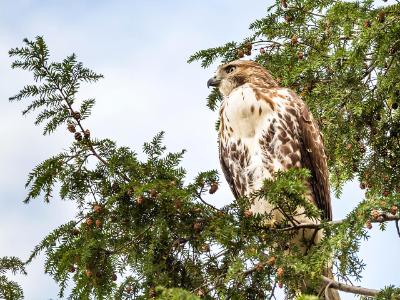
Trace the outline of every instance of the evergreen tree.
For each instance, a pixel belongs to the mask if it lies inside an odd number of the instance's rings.
[[[400,116],[398,105],[400,97],[400,4],[375,8],[373,1],[345,2],[341,1],[281,0],[271,7],[267,16],[251,24],[252,35],[241,42],[231,42],[219,47],[200,51],[189,58],[190,62],[200,60],[205,68],[219,58],[224,62],[248,56],[266,67],[282,85],[296,90],[309,105],[324,134],[332,185],[338,196],[345,181],[357,178],[366,191],[365,197],[344,220],[294,226],[287,219],[277,228],[263,228],[261,217],[249,213],[251,199],[239,199],[222,208],[213,207],[202,198],[205,193],[217,194],[219,177],[215,170],[200,173],[192,182],[185,184],[185,170],[179,165],[184,152],[168,153],[162,142],[163,132],[142,147],[148,159],[140,160],[135,152],[108,139],[94,138],[85,123],[95,103],[94,99],[80,100],[77,94],[81,84],[95,82],[103,76],[86,68],[72,55],[60,62],[51,62],[46,44],[42,37],[24,41],[24,47],[10,50],[9,54],[16,58],[12,66],[33,72],[35,84],[25,86],[11,101],[29,100],[25,113],[37,112],[35,125],[44,124],[44,134],[49,134],[60,127],[69,131],[74,140],[69,149],[46,160],[32,170],[27,181],[28,193],[25,202],[41,197],[46,201],[50,201],[57,183],[60,198],[77,203],[76,218],[52,231],[34,250],[26,264],[44,251],[46,259],[45,270],[60,286],[59,296],[64,298],[67,285],[72,285],[69,299],[200,299],[273,299],[277,288],[283,288],[289,296],[315,300],[315,296],[297,295],[305,279],[318,286],[322,280],[334,288],[379,299],[400,299],[400,289],[389,286],[379,291],[351,286],[348,278],[360,278],[364,264],[357,256],[361,240],[368,238],[368,229],[376,222],[384,231],[388,222],[399,222],[400,164]],[[258,196],[265,196],[289,215],[302,205],[309,217],[316,217],[320,213],[304,199],[304,182],[310,174],[307,170],[300,169],[278,174],[275,181],[266,181]],[[285,251],[286,245],[298,229],[307,226],[319,227],[325,230],[325,238],[305,256],[299,251]],[[336,281],[321,276],[321,269],[333,258]],[[208,98],[208,106],[213,110],[217,109],[221,97],[215,89]],[[23,272],[23,265],[13,260],[14,265]],[[0,293],[6,291],[1,284]]]
[[[24,263],[19,259],[15,257],[2,257],[0,260],[0,299],[11,299],[16,300],[23,299],[23,292],[20,286],[15,282],[8,279],[5,275],[5,273],[10,272],[14,274],[18,273],[26,275],[26,272],[24,267]]]

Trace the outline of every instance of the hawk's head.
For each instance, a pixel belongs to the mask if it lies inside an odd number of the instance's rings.
[[[275,87],[279,85],[277,83],[268,72],[267,70],[260,65],[252,61],[236,60],[219,66],[215,74],[215,76],[208,80],[207,84],[208,88],[210,86],[218,87],[220,91],[224,96],[228,96],[232,90],[246,83],[261,84],[265,86]]]

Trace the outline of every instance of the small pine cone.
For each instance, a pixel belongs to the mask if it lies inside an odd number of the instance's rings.
[[[210,194],[214,194],[218,189],[218,183],[216,182],[215,182],[211,183],[211,185],[209,191]]]
[[[86,218],[86,223],[88,226],[92,226],[94,222],[92,218],[91,217],[87,217],[89,218]]]
[[[90,137],[90,130],[88,129],[87,128],[84,132],[84,137],[85,139],[89,139]]]
[[[287,4],[286,0],[281,0],[280,2],[282,7],[285,8],[289,7],[287,5]]]
[[[129,286],[128,287],[127,286],[125,290],[126,292],[126,293],[130,294],[132,292],[132,288],[133,287]]]
[[[202,230],[202,226],[203,227],[201,222],[197,222],[193,224],[193,228],[196,232],[200,232]]]
[[[142,205],[143,204],[145,199],[144,198],[143,196],[140,196],[136,198],[136,202],[138,205]]]
[[[203,297],[205,295],[205,291],[204,290],[200,288],[197,292],[196,295],[200,297]]]
[[[284,274],[284,269],[281,267],[280,266],[277,270],[277,276],[278,278],[282,278]]]
[[[263,271],[264,267],[264,264],[260,262],[255,266],[256,271],[260,272]]]
[[[115,281],[117,280],[117,276],[114,272],[114,274],[112,274],[112,280]]]
[[[192,212],[197,213],[199,213],[203,210],[199,207],[196,207],[192,209]]]
[[[385,197],[389,196],[390,192],[389,194],[389,191],[386,190],[381,194]]]
[[[81,119],[81,115],[80,112],[76,112],[78,111],[74,112],[73,111],[72,115],[76,120],[80,120]]]
[[[68,124],[67,128],[69,132],[73,133],[77,132],[76,131],[75,125],[70,123],[71,124]]]
[[[293,16],[292,16],[288,14],[289,15],[285,15],[284,18],[287,23],[289,23],[293,21],[294,20]]]
[[[280,280],[278,283],[278,287],[281,288],[283,288],[283,284]]]
[[[86,268],[85,273],[87,277],[92,277],[93,276],[93,272],[89,269],[87,269]]]
[[[303,52],[299,52],[298,55],[298,59],[301,60],[304,58],[304,53]]]
[[[182,206],[182,201],[179,199],[177,199],[174,203],[174,205],[175,209],[179,210]]]
[[[245,210],[244,212],[244,216],[247,218],[249,218],[253,216],[253,212],[249,210]]]
[[[251,51],[252,49],[252,44],[249,42],[245,44],[245,47],[247,51]]]
[[[238,50],[237,51],[237,55],[239,58],[243,58],[244,56],[244,51],[240,49]]]
[[[298,42],[298,37],[295,35],[293,35],[291,39],[291,43],[292,45],[296,45]]]
[[[383,178],[383,179],[385,182],[389,181],[390,177],[387,175],[386,174]]]
[[[264,48],[260,48],[259,52],[260,50],[260,54],[265,54],[266,52]]]
[[[367,28],[371,27],[371,22],[368,20],[367,19],[364,23],[364,27]]]
[[[154,298],[155,298],[157,294],[155,289],[154,288],[150,288],[149,291],[149,297]]]
[[[152,198],[156,198],[158,194],[158,193],[155,189],[151,189],[149,192],[150,197]]]
[[[384,11],[380,11],[378,14],[377,18],[380,23],[386,22],[385,21],[385,13]]]
[[[201,251],[204,252],[209,252],[210,250],[210,246],[207,244],[205,244],[201,246]]]
[[[100,219],[96,219],[95,223],[97,228],[101,228],[102,226],[102,221]]]
[[[360,186],[361,189],[365,189],[366,187],[366,183],[365,182],[361,182],[360,185]]]
[[[273,256],[271,257],[267,260],[267,264],[270,266],[274,266],[276,261],[276,258]]]
[[[73,235],[76,236],[80,234],[80,230],[76,228],[74,228],[72,232]]]
[[[71,265],[68,270],[70,273],[74,273],[76,270],[75,266],[73,265]]]
[[[93,207],[93,211],[96,213],[101,213],[103,209],[101,205],[97,204],[96,203]]]
[[[101,278],[103,276],[103,272],[102,271],[98,271],[97,273],[96,271],[96,276],[97,278]]]
[[[75,140],[80,141],[82,140],[82,136],[80,132],[76,132],[74,136],[75,138]]]
[[[368,229],[372,229],[372,224],[370,220],[367,220],[366,224],[365,225]]]
[[[392,206],[390,212],[391,210],[391,214],[396,215],[397,215],[398,211],[398,207],[395,205]]]
[[[375,220],[377,220],[380,215],[380,213],[375,209],[374,208],[371,212],[371,217]]]
[[[250,56],[252,53],[252,51],[250,50],[246,50],[245,54],[248,56]]]

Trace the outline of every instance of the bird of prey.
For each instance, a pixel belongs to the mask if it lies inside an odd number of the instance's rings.
[[[207,82],[208,86],[218,87],[223,99],[220,109],[219,146],[220,162],[226,179],[236,199],[237,198],[250,195],[261,188],[265,179],[273,179],[276,171],[284,171],[290,168],[306,168],[310,170],[311,176],[308,185],[307,199],[321,210],[321,219],[332,220],[332,213],[328,177],[327,160],[320,131],[308,107],[297,94],[288,88],[280,87],[267,70],[255,62],[242,60],[238,60],[219,66],[214,77]],[[281,211],[272,206],[267,199],[255,199],[250,209],[255,214],[270,213],[273,221],[279,223],[284,217]],[[322,232],[311,229],[304,229],[299,236],[299,240],[307,239],[316,244],[322,237]],[[300,223],[319,223],[320,220],[311,219],[301,213],[293,218]]]

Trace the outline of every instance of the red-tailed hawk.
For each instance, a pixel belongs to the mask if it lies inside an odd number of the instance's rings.
[[[320,132],[306,104],[291,90],[280,86],[264,68],[255,62],[238,60],[220,66],[216,72],[215,76],[208,81],[207,85],[217,87],[223,96],[220,112],[219,145],[221,167],[235,197],[248,196],[261,188],[265,179],[274,177],[274,172],[287,170],[293,167],[301,167],[308,168],[312,175],[308,185],[310,189],[306,197],[321,210],[321,219],[331,220],[332,216],[326,157]],[[250,209],[254,213],[271,213],[273,221],[278,222],[283,219],[282,213],[270,204],[267,199],[256,199]],[[299,235],[299,240],[304,237],[314,243],[321,239],[322,231],[315,235],[315,230],[305,228]],[[293,219],[301,223],[319,223],[319,220],[310,219],[301,213]]]

